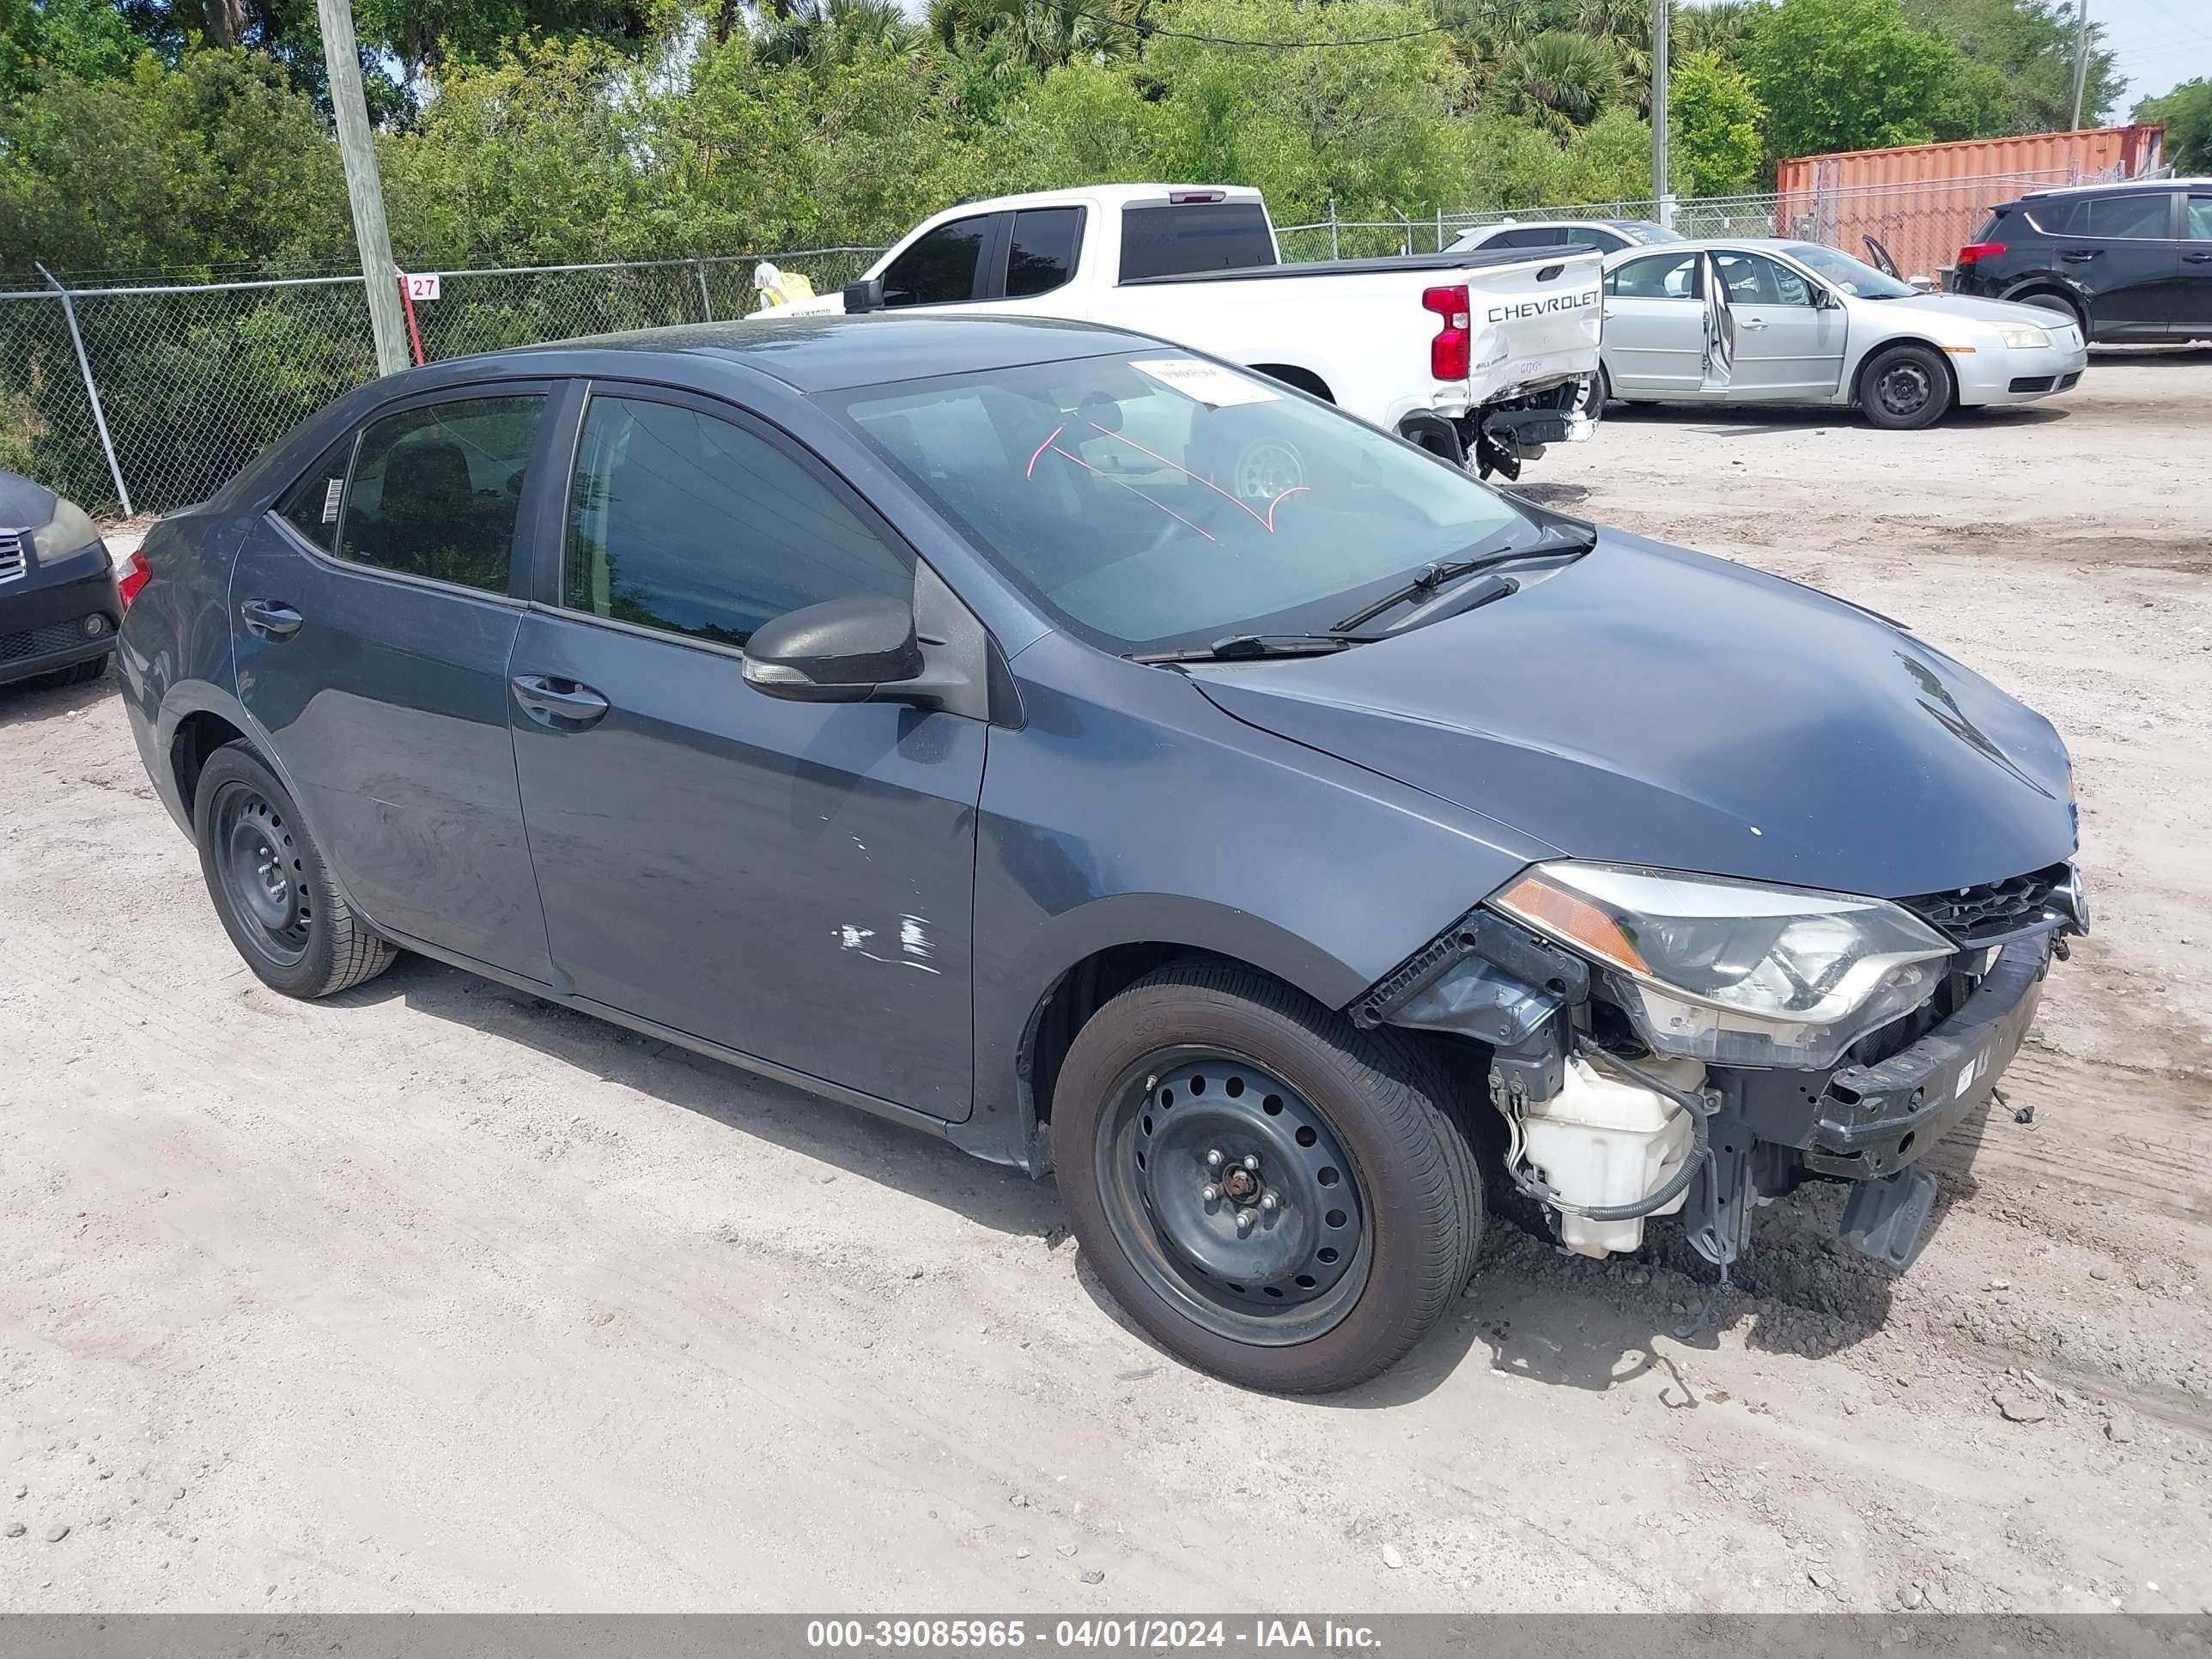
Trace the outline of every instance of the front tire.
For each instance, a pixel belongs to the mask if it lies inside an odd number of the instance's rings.
[[[1191,957],[1143,978],[1097,1012],[1072,1044],[1054,1091],[1054,1129],[1062,1201],[1085,1257],[1123,1310],[1176,1357],[1242,1385],[1291,1394],[1340,1390],[1374,1376],[1401,1358],[1436,1325],[1470,1274],[1485,1220],[1481,1184],[1471,1142],[1449,1111],[1449,1085],[1425,1053],[1400,1032],[1358,1032],[1347,1020],[1249,969]]]
[[[194,829],[205,880],[219,918],[248,967],[270,988],[292,997],[313,1000],[361,983],[385,970],[396,954],[392,946],[369,933],[341,893],[292,798],[266,764],[241,739],[218,747],[201,770],[194,799]]]
[[[1919,429],[1935,422],[1951,409],[1955,395],[1948,364],[1939,353],[1925,346],[1906,343],[1890,347],[1876,354],[1867,364],[1861,379],[1861,402],[1869,422],[1879,428],[1892,430]]]

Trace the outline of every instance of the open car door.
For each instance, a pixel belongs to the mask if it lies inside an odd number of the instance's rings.
[[[1868,234],[1863,239],[1871,263],[1881,271],[1894,279],[1903,280],[1899,268],[1886,246],[1876,237]]]
[[[1725,283],[1713,254],[1708,252],[1700,256],[1700,284],[1704,309],[1704,354],[1702,390],[1709,392],[1726,390],[1730,385],[1735,353],[1735,320],[1729,303]]]

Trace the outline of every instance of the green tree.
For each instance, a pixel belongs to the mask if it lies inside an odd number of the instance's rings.
[[[10,106],[46,79],[63,76],[82,81],[116,80],[128,74],[140,46],[121,14],[114,7],[91,0],[0,0],[0,107]]]
[[[1692,197],[1739,194],[1752,188],[1763,153],[1762,129],[1767,112],[1747,75],[1719,53],[1710,50],[1688,53],[1674,71],[1670,92],[1670,158],[1673,187]]]
[[[2166,125],[2166,155],[2177,172],[2185,174],[2212,173],[2212,79],[2198,78],[2184,82],[2163,96],[2139,101],[2133,112],[2134,120],[2163,122]]]
[[[2074,7],[2057,0],[1906,0],[1907,15],[1916,25],[1936,32],[1954,46],[1987,90],[1979,136],[2064,130],[2070,121],[2076,14]],[[2097,125],[2114,105],[2125,85],[2112,52],[2099,44],[2102,25],[2094,22],[2083,106],[2084,125]]]
[[[1744,58],[1755,92],[1769,111],[1766,134],[1769,153],[1778,158],[1929,142],[1971,134],[1956,130],[1962,115],[1955,105],[1966,71],[1959,52],[1942,36],[1911,25],[1899,0],[1783,0],[1750,31]]]
[[[61,75],[0,114],[0,269],[23,270],[34,258],[58,270],[149,269],[175,270],[243,262],[339,259],[351,248],[343,175],[337,151],[313,107],[268,58],[237,50],[189,52],[173,71],[143,52],[123,79],[87,81]]]

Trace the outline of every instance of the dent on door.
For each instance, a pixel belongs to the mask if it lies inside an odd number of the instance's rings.
[[[1709,391],[1725,390],[1731,383],[1735,349],[1735,321],[1717,264],[1710,252],[1700,257],[1701,288],[1703,296],[1705,352],[1703,368],[1703,387]]]

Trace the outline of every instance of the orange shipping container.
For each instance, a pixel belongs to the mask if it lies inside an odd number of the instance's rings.
[[[1936,276],[1982,224],[1991,205],[2030,191],[2105,179],[2136,177],[2162,164],[2163,125],[2142,125],[1834,154],[1785,160],[1778,167],[1778,222],[1784,234],[1820,240],[1865,258],[1869,239],[1881,241],[1904,275]]]

